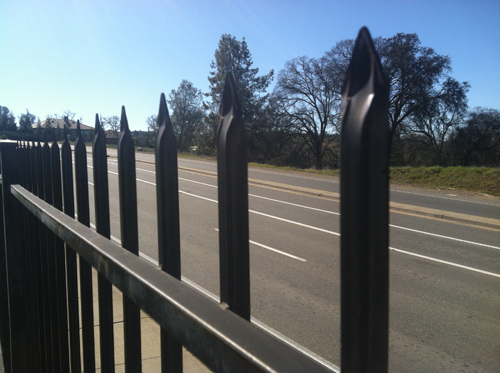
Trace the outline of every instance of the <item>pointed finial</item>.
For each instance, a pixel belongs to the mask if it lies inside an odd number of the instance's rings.
[[[99,120],[99,116],[96,112],[95,119],[95,136],[96,136],[101,133],[102,128]]]
[[[379,87],[387,83],[386,82],[378,54],[376,53],[372,38],[367,28],[363,27],[360,31],[356,40],[351,59],[342,90],[344,97],[351,97],[363,89],[370,82],[370,90],[372,93]]]
[[[162,92],[160,99],[159,112],[158,111],[157,121],[158,129],[168,123],[170,124],[170,121],[168,109],[165,96]]]
[[[81,135],[81,127],[80,122],[81,121],[77,120],[77,130],[76,128],[77,137],[78,139]]]
[[[240,110],[240,106],[238,97],[236,93],[236,84],[232,75],[229,71],[226,75],[225,80],[224,90],[222,96],[222,98],[220,114],[223,118],[232,108],[233,111],[233,115]]]
[[[128,122],[126,115],[125,107],[123,106],[122,106],[120,122],[120,131],[123,132],[129,131]]]

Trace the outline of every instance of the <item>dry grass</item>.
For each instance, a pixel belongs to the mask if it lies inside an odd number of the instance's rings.
[[[483,193],[500,196],[500,168],[472,167],[397,167],[391,168],[390,175],[390,180],[397,182],[415,185],[442,188],[449,188],[466,191]]]

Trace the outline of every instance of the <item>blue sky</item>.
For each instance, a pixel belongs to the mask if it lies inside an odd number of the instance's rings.
[[[356,37],[360,27],[367,26],[373,36],[391,37],[399,32],[419,34],[422,45],[451,57],[454,79],[471,83],[469,102],[470,107],[482,106],[500,109],[500,0],[454,1],[437,0],[429,1],[287,1],[275,0],[237,1],[143,0],[131,1],[79,0],[49,1],[1,0],[0,8],[0,105],[8,107],[17,117],[28,109],[43,120],[46,115],[71,110],[88,125],[94,125],[95,112],[107,116],[120,115],[121,105],[125,105],[131,130],[146,129],[145,118],[157,113],[160,94],[177,88],[183,79],[187,79],[204,92],[208,91],[208,77],[214,52],[223,33],[246,39],[256,67],[264,74],[273,68],[277,74],[285,62],[299,56],[320,57],[340,40]]]

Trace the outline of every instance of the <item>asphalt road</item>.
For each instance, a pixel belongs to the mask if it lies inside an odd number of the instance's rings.
[[[500,216],[500,201],[455,193],[392,189],[391,201],[403,205],[404,209],[391,210],[390,247],[390,370],[396,372],[500,372]],[[339,365],[340,308],[339,283],[339,203],[333,194],[339,190],[338,180],[328,177],[303,175],[251,168],[248,174],[251,181],[249,188],[252,316],[261,322],[335,365]],[[216,296],[219,292],[218,232],[216,166],[214,162],[179,158],[179,172],[182,275]],[[157,260],[155,185],[154,156],[137,153],[137,179],[139,214],[140,251],[143,256]],[[120,238],[117,161],[111,156],[108,161],[111,207],[112,235]],[[460,214],[462,219],[448,220],[414,210],[413,206]],[[89,166],[89,180],[92,184],[92,170]],[[276,188],[288,183],[289,189]],[[93,203],[92,187],[90,188],[91,207]],[[327,192],[315,195],[311,190]],[[491,221],[499,223],[497,227],[492,226]],[[485,224],[480,217],[489,219]]]

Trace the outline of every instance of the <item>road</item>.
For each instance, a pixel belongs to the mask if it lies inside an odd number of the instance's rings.
[[[390,370],[396,372],[499,372],[500,366],[500,199],[425,190],[391,189],[390,240]],[[249,180],[251,288],[252,317],[334,365],[340,365],[340,322],[339,225],[338,180],[332,177],[314,176],[255,168],[249,168]],[[179,158],[179,172],[182,274],[185,281],[193,282],[215,297],[219,294],[218,225],[216,163],[208,161]],[[155,192],[154,156],[137,152],[137,176],[140,246],[141,255],[154,261],[158,259]],[[113,237],[120,237],[117,160],[111,156],[108,160],[112,230]],[[89,153],[89,181],[92,185],[91,157]],[[92,187],[90,188],[91,207],[93,203]]]

